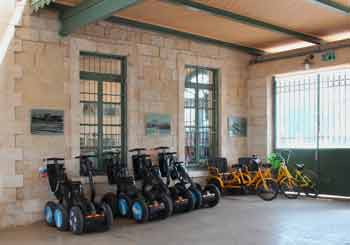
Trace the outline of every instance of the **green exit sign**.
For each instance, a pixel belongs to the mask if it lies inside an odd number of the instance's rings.
[[[326,52],[322,54],[322,60],[325,61],[334,61],[336,59],[336,55],[334,50],[329,50],[331,51],[326,51]]]

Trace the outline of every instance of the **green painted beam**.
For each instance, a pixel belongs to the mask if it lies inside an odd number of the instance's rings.
[[[324,42],[323,40],[317,37],[303,33],[292,30],[279,26],[258,20],[245,16],[234,13],[230,11],[225,11],[227,10],[217,8],[204,4],[190,0],[167,0],[168,2],[182,5],[194,8],[199,10],[204,11],[217,16],[224,17],[233,21],[242,23],[248,25],[263,29],[280,33],[285,34],[304,41],[316,44],[320,44]]]
[[[108,18],[107,17],[106,21],[119,24],[127,25],[135,27],[142,29],[145,29],[162,33],[170,34],[190,39],[198,41],[222,46],[239,50],[248,53],[252,55],[259,56],[266,54],[265,51],[258,49],[254,48],[227,42],[222,41],[199,35],[187,32],[184,32],[173,29],[166,27],[151,24],[137,21],[119,17],[112,16]]]
[[[313,0],[313,1],[326,6],[331,8],[337,11],[339,11],[347,14],[350,13],[350,5],[348,6],[342,4],[338,2],[331,0]]]
[[[85,0],[80,4],[75,7],[70,8],[63,12],[60,17],[61,21],[61,25],[60,34],[64,36],[68,35],[78,29],[92,22],[99,20],[104,19],[110,16],[116,12],[129,7],[141,1],[139,0]]]

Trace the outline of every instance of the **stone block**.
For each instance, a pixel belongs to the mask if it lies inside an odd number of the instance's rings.
[[[0,188],[13,188],[22,187],[23,185],[23,176],[21,175],[18,175],[14,176],[0,176]]]
[[[149,45],[142,44],[138,44],[137,47],[138,52],[140,55],[149,56],[159,57],[160,53],[160,51],[159,47],[157,47]]]
[[[39,39],[39,31],[35,29],[21,27],[17,27],[19,28],[16,28],[15,37],[19,39],[33,41],[38,41]]]
[[[54,42],[58,43],[59,42],[61,38],[58,33],[57,31],[47,31],[43,30],[39,32],[39,40],[43,42]]]

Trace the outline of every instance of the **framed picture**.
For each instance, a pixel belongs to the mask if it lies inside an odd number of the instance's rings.
[[[63,135],[64,133],[64,111],[62,110],[55,110],[37,109],[33,109],[31,112],[31,133],[37,135]]]
[[[171,133],[171,116],[168,114],[166,114],[148,113],[145,117],[146,131],[146,135],[151,136],[159,136],[170,135]]]
[[[247,119],[245,118],[233,116],[229,116],[228,119],[228,132],[230,137],[237,136],[242,137],[246,137],[247,135]]]

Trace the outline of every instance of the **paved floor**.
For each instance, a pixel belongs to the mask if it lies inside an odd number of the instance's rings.
[[[301,199],[297,200],[288,200],[280,198],[271,202],[265,202],[253,196],[238,197],[225,197],[219,205],[212,209],[205,209],[182,215],[176,215],[166,220],[139,225],[127,220],[116,220],[112,230],[104,233],[94,233],[81,236],[74,236],[68,232],[62,233],[41,223],[0,232],[0,245],[7,245],[119,245],[161,245],[193,245],[197,244],[206,245],[258,245],[317,245],[350,245],[350,202],[341,201]]]

